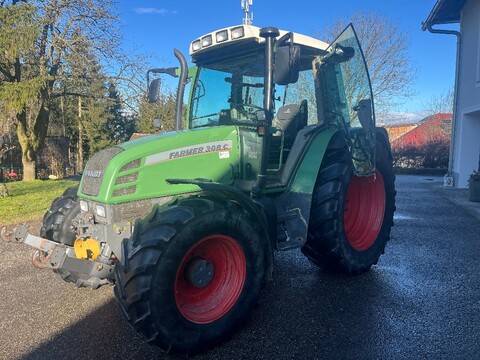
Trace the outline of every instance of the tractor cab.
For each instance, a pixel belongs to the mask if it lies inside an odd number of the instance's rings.
[[[198,69],[192,85],[187,123],[191,129],[229,125],[239,125],[243,140],[244,156],[243,178],[237,180],[237,186],[248,191],[256,171],[260,171],[260,163],[256,164],[255,157],[259,159],[263,155],[260,147],[261,139],[256,134],[264,128],[265,115],[264,110],[266,62],[265,57],[265,39],[260,36],[260,28],[250,25],[244,25],[224,29],[205,35],[193,41],[190,46],[190,54]],[[276,81],[271,88],[271,135],[267,168],[269,175],[269,184],[280,185],[283,169],[298,132],[308,125],[317,125],[319,120],[315,96],[315,85],[312,65],[315,58],[327,53],[328,44],[316,39],[299,34],[280,31],[280,38],[285,37],[290,41],[289,46],[295,46],[298,56],[297,62],[298,80],[284,82]]]
[[[264,110],[265,54],[265,39],[259,36],[260,28],[250,25],[245,25],[220,30],[206,35],[192,42],[190,46],[190,54],[198,69],[191,92],[188,123],[191,128],[235,124],[243,126],[254,126],[258,120],[258,111]],[[277,114],[282,106],[291,105],[297,105],[297,111],[305,97],[314,97],[313,81],[309,82],[304,80],[296,83],[283,85],[276,84],[273,96],[273,114]],[[300,78],[312,77],[312,63],[315,57],[326,53],[328,44],[313,38],[298,34],[290,33],[293,44],[299,47],[300,52],[299,66]],[[312,123],[317,123],[314,100],[311,105],[310,118],[305,118]],[[285,123],[286,118],[293,119],[291,111],[295,108],[289,108],[287,118],[283,113],[281,125]],[[280,36],[285,35],[285,31],[280,31]]]

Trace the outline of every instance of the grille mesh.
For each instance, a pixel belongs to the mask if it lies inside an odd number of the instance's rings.
[[[129,186],[124,188],[118,189],[113,191],[112,196],[115,197],[130,195],[136,192],[136,186]]]
[[[136,201],[120,203],[112,206],[112,222],[116,222],[128,220],[133,222],[136,218],[144,218],[150,213],[152,209],[155,204],[163,204],[168,202],[172,200],[172,196],[167,196],[167,197],[147,199]]]
[[[83,175],[83,180],[82,193],[92,196],[98,196],[101,186],[103,179],[105,169],[108,164],[112,158],[124,150],[119,147],[115,146],[100,151],[93,156],[88,162]]]
[[[141,159],[136,159],[124,165],[120,170],[120,172],[124,172],[129,170],[134,169],[139,167],[141,163]]]
[[[118,177],[115,181],[115,185],[118,185],[127,183],[132,182],[137,180],[138,176],[138,172]]]

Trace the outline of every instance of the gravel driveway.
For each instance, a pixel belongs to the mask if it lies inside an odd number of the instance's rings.
[[[368,273],[360,276],[348,277],[325,273],[310,264],[298,250],[276,254],[275,279],[264,291],[259,304],[243,327],[228,341],[195,359],[480,359],[480,221],[458,205],[448,200],[438,188],[442,179],[400,175],[397,179],[397,210],[392,238],[378,265]],[[23,245],[0,242],[0,252],[3,262],[0,268],[0,359],[82,359],[105,358],[128,359],[184,359],[184,355],[169,355],[144,343],[121,318],[110,287],[103,287],[98,290],[78,289],[64,282],[51,271],[35,269],[27,258],[33,251]],[[39,223],[32,223],[31,228],[38,231]]]

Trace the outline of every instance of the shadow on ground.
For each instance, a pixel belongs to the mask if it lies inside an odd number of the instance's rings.
[[[374,334],[379,330],[379,314],[374,311],[379,302],[390,302],[389,297],[399,295],[386,291],[389,287],[381,273],[377,271],[351,278],[330,274],[322,273],[296,252],[277,255],[277,264],[281,262],[281,268],[277,269],[274,282],[268,285],[252,315],[231,339],[204,354],[193,356],[199,359],[255,358],[259,359],[282,358],[357,358],[359,346],[363,349],[363,357],[373,358],[381,354],[369,352],[365,337],[381,339],[383,334]],[[24,359],[42,359],[51,358],[74,359],[107,358],[114,357],[124,359],[157,359],[166,358],[181,359],[187,356],[179,354],[167,354],[162,350],[144,343],[121,318],[115,302],[113,299],[96,309],[86,317],[57,334],[25,356]],[[379,350],[377,343],[372,349]]]

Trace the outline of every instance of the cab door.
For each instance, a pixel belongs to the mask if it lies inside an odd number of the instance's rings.
[[[367,176],[375,173],[375,120],[373,96],[369,74],[362,50],[353,26],[351,23],[329,47],[326,54],[317,57],[314,61],[317,103],[319,104],[319,110],[323,115],[324,123],[337,125],[344,134],[348,142],[355,169],[356,175]]]

